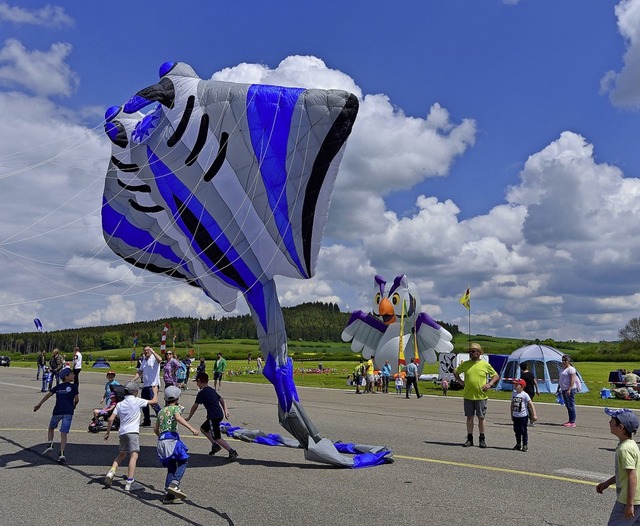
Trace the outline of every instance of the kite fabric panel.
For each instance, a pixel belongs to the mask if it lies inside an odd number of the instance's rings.
[[[160,66],[160,81],[139,91],[124,104],[107,109],[105,131],[113,146],[106,178],[102,206],[103,235],[109,248],[131,265],[180,280],[200,289],[229,312],[235,310],[238,293],[244,295],[256,325],[261,351],[266,362],[265,374],[277,391],[280,422],[315,459],[336,465],[336,447],[316,447],[321,440],[299,402],[287,348],[287,334],[273,277],[279,275],[307,280],[314,276],[331,197],[340,162],[358,111],[358,98],[342,90],[308,89],[202,80],[188,64],[168,62]],[[368,459],[356,460],[358,456],[344,459],[344,465],[372,464]]]

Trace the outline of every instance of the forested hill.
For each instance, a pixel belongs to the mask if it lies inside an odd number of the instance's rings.
[[[116,325],[71,329],[56,331],[0,334],[0,351],[18,352],[26,354],[42,349],[50,350],[55,346],[66,352],[78,345],[84,351],[100,350],[132,347],[136,337],[138,347],[147,344],[158,346],[165,321],[170,327],[167,340],[169,345],[175,336],[176,344],[181,344],[214,340],[239,338],[256,339],[257,335],[255,325],[250,315],[205,319],[189,318],[173,318]],[[350,317],[350,313],[341,312],[337,304],[314,302],[283,308],[283,312],[289,340],[341,342],[340,336]],[[458,326],[438,322],[455,336],[459,331]]]

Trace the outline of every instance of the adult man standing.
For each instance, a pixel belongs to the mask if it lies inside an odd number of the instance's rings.
[[[382,385],[382,393],[389,393],[388,388],[391,375],[391,368],[390,364],[387,359],[381,369]]]
[[[161,356],[154,351],[150,346],[145,346],[143,352],[140,367],[137,372],[132,381],[136,381],[138,378],[142,378],[143,386],[140,397],[146,400],[157,400],[160,380],[159,376],[160,364],[162,360]],[[142,407],[143,417],[143,421],[141,425],[144,427],[151,427],[151,422],[150,413],[148,405]],[[156,414],[160,411],[161,407],[157,403],[153,403],[152,406]]]
[[[46,365],[46,361],[45,350],[41,350],[38,356],[37,361],[37,373],[36,380],[40,380],[40,374],[44,374],[44,368]]]
[[[59,374],[64,366],[64,358],[60,353],[58,348],[54,348],[49,364],[51,374],[51,379],[49,385],[49,391],[52,387],[54,378],[56,381],[56,385],[58,385],[60,381]]]
[[[486,391],[492,388],[499,381],[499,376],[489,362],[481,360],[482,348],[478,343],[471,343],[468,350],[470,359],[460,364],[454,371],[454,378],[463,386],[464,412],[466,417],[467,437],[464,447],[473,446],[473,438],[474,416],[478,417],[479,441],[479,448],[486,448],[485,433],[485,420],[488,398]],[[461,374],[466,375],[463,381]]]
[[[423,396],[419,392],[417,381],[418,377],[418,368],[414,362],[414,358],[411,358],[410,363],[406,367],[405,371],[406,375],[406,399],[410,398],[410,393],[411,385],[413,385],[418,399]]]
[[[222,353],[218,353],[216,361],[214,365],[214,389],[221,389],[221,383],[224,372],[226,369],[227,363],[225,359],[223,358]]]
[[[79,375],[81,371],[82,367],[82,355],[80,351],[80,348],[76,346],[74,349],[74,353],[72,365],[72,368],[74,376],[74,384],[79,385]]]

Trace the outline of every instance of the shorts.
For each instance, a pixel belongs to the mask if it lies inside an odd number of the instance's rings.
[[[201,425],[200,429],[205,433],[211,431],[211,434],[214,439],[221,439],[220,424],[223,419],[208,419]]]
[[[57,429],[58,423],[62,421],[60,432],[65,433],[69,433],[72,421],[73,415],[71,414],[67,414],[63,415],[52,415],[52,417],[49,426],[50,429]]]
[[[369,383],[373,383],[374,381],[374,376],[373,374],[369,374],[368,376],[367,374],[367,380]]]
[[[213,378],[215,379],[213,380],[221,380],[223,375],[223,372],[214,372]]]
[[[485,418],[487,410],[487,399],[477,400],[472,400],[464,399],[464,413],[466,417],[478,416],[478,418]]]
[[[139,437],[139,433],[132,432],[134,433],[129,433],[123,434],[119,436],[119,451],[122,452],[132,453],[133,452],[140,452]]]

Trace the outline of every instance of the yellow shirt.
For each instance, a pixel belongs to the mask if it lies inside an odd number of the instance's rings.
[[[456,368],[456,373],[465,373],[464,381],[463,398],[470,400],[483,400],[488,398],[487,393],[481,389],[490,378],[497,374],[493,367],[486,361],[480,359],[476,361],[470,360],[465,361]]]
[[[619,443],[616,449],[616,465],[615,469],[616,483],[617,501],[623,504],[627,504],[628,476],[628,470],[633,469],[638,472],[640,461],[640,451],[634,439],[628,439]],[[640,504],[640,484],[637,484],[634,501],[634,505]]]

